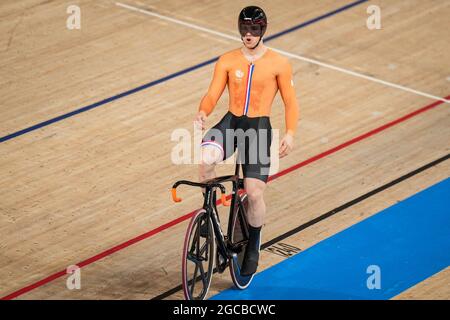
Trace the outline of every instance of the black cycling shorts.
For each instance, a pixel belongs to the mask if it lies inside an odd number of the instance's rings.
[[[220,149],[222,153],[222,161],[228,158],[238,149],[239,161],[242,165],[244,178],[256,178],[266,182],[269,176],[270,164],[270,148],[272,137],[272,129],[269,117],[265,116],[259,117],[236,116],[228,111],[220,121],[206,133],[202,140],[202,146],[211,145]]]

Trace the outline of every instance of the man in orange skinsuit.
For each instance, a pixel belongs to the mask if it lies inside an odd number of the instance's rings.
[[[220,57],[215,66],[214,75],[207,93],[201,101],[195,123],[203,129],[208,116],[212,111],[227,85],[229,93],[229,110],[221,120],[205,134],[202,143],[202,160],[200,166],[200,182],[215,177],[215,165],[232,155],[237,147],[246,156],[243,164],[244,186],[248,196],[248,208],[247,217],[249,224],[249,242],[247,246],[240,275],[246,276],[254,274],[257,270],[261,238],[261,230],[266,209],[263,197],[270,167],[270,146],[272,137],[269,117],[273,100],[279,89],[285,106],[286,133],[281,141],[279,152],[280,159],[292,151],[299,113],[292,75],[292,68],[287,58],[280,55],[264,46],[262,38],[267,26],[267,17],[260,7],[251,6],[243,9],[239,16],[238,24],[244,47],[226,53]],[[250,143],[242,147],[234,140],[229,140],[230,134],[240,130],[248,136]]]

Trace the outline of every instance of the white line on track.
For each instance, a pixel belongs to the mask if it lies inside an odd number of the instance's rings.
[[[268,47],[272,50],[288,57],[299,60],[343,73],[377,83],[421,96],[450,104],[450,100],[397,84],[373,77],[362,74],[351,70],[336,66],[313,59],[305,57],[282,50],[271,47]],[[197,30],[225,38],[231,40],[241,42],[240,38],[199,26],[173,18],[125,4],[116,1],[116,5],[120,7],[154,17]]]

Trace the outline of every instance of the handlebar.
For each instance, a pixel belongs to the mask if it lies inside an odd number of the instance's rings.
[[[215,178],[203,183],[184,180],[177,181],[172,187],[171,192],[172,198],[174,202],[180,202],[183,200],[177,196],[176,188],[181,184],[187,185],[205,188],[219,188],[221,191],[221,201],[224,206],[231,206],[231,201],[226,200],[226,189],[221,183],[229,181],[237,181],[238,177],[234,175],[230,176],[226,176]]]

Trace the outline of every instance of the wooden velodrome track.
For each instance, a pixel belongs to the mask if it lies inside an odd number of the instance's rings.
[[[0,138],[0,297],[23,299],[119,299],[182,298],[182,291],[174,289],[180,285],[181,252],[188,214],[201,205],[201,196],[198,190],[179,188],[184,202],[175,205],[169,198],[170,185],[178,179],[197,179],[197,167],[193,165],[176,165],[171,162],[171,133],[178,128],[193,130],[192,121],[200,100],[209,85],[214,63],[198,65],[240,45],[236,41],[146,14],[150,12],[237,37],[236,21],[239,10],[250,3],[243,1],[145,1],[123,0],[126,4],[146,11],[137,12],[108,0],[50,1],[1,1],[0,8]],[[450,96],[449,0],[399,0],[362,2],[341,10],[352,0],[288,1],[253,1],[265,9],[269,17],[268,37],[308,21],[297,29],[268,41],[270,47],[342,68],[338,70],[291,56],[301,114],[294,152],[280,161],[280,175],[269,183],[266,194],[267,214],[263,235],[263,244],[395,179],[448,154],[450,149],[450,113],[448,101],[437,100]],[[280,241],[302,250],[450,176],[450,161],[443,161],[412,177],[323,219]],[[449,286],[450,274],[448,268],[395,298],[450,298]],[[366,29],[367,8],[371,4],[380,5],[382,12],[382,30]],[[75,264],[81,267],[81,290],[66,289],[66,267]],[[81,30],[66,29],[67,5],[76,4],[81,7]],[[283,103],[278,95],[273,106],[272,127],[284,129]],[[210,295],[231,286],[229,273],[214,276]],[[262,253],[260,271],[284,259],[267,249]],[[225,94],[207,124],[213,126],[228,108]],[[229,174],[232,166],[220,166],[217,174]],[[221,11],[220,19],[210,13]]]

